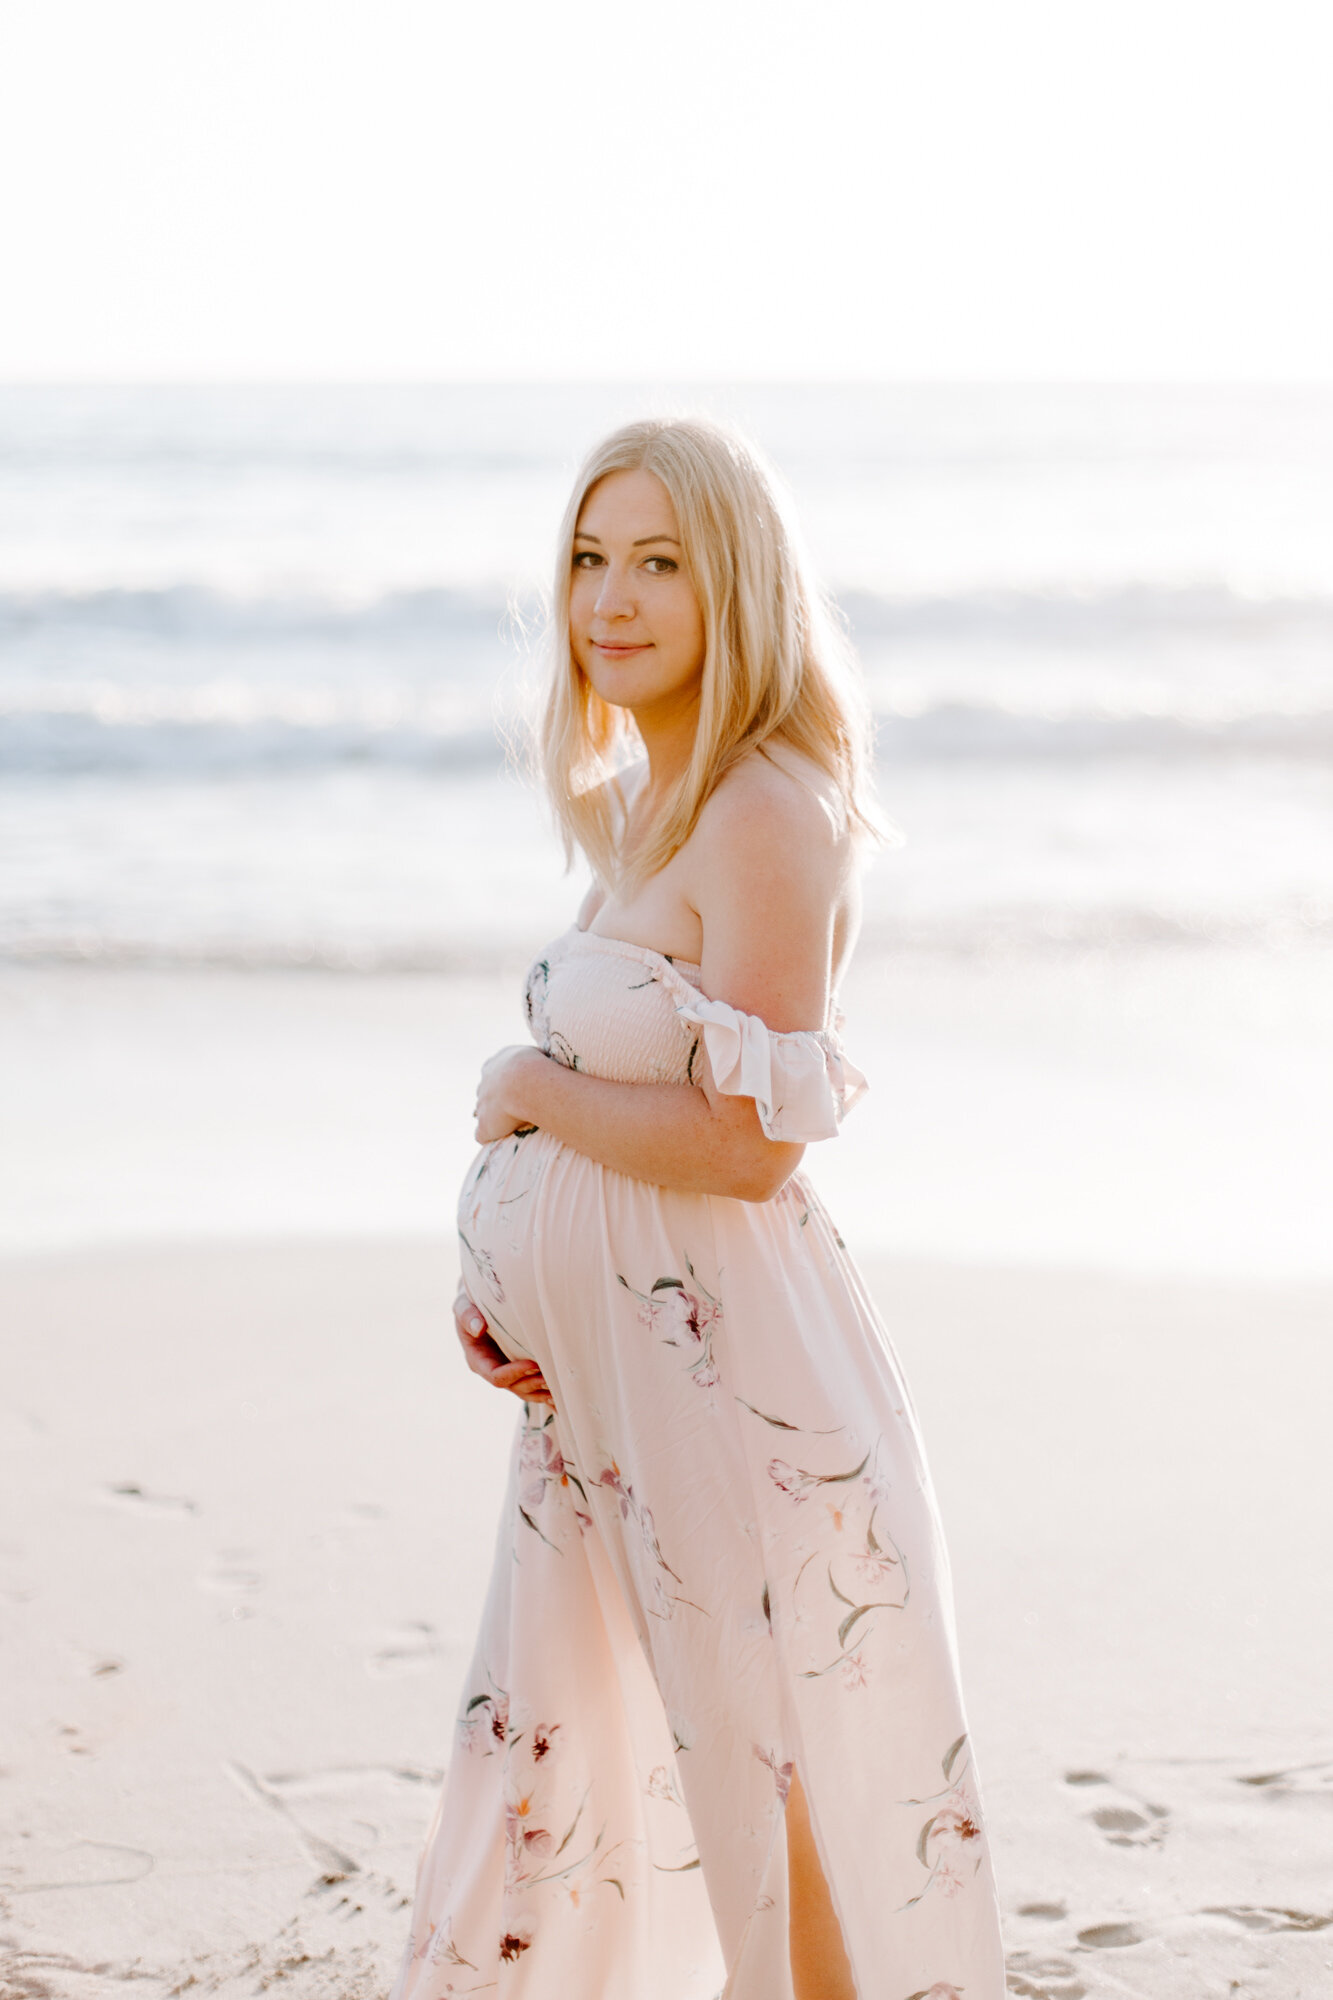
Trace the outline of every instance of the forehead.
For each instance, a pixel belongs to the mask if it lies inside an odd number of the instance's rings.
[[[679,531],[675,509],[667,489],[657,475],[641,468],[605,474],[589,491],[580,510],[576,533],[595,537],[607,545],[616,539],[631,542],[653,536],[678,537]]]

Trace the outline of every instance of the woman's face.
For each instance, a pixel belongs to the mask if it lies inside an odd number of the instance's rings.
[[[608,703],[632,709],[641,720],[668,720],[696,699],[703,672],[706,640],[703,613],[686,570],[674,505],[658,476],[640,469],[609,472],[589,492],[581,510],[574,542],[570,603],[570,639],[574,658],[598,694]]]

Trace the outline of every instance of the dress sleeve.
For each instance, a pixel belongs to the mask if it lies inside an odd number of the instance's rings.
[[[779,1033],[769,1029],[759,1017],[739,1011],[726,1003],[697,995],[675,1006],[681,1021],[700,1026],[718,1090],[727,1095],[753,1096],[763,1130],[769,1139],[803,1143],[834,1136],[844,1115],[869,1087],[865,1077],[843,1053],[837,1034],[808,1030]]]

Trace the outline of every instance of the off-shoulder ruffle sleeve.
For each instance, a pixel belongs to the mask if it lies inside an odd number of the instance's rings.
[[[763,1130],[769,1139],[803,1143],[834,1136],[845,1113],[869,1089],[866,1077],[844,1056],[838,1037],[825,1031],[774,1032],[758,1017],[697,994],[676,1004],[680,1020],[700,1026],[718,1090],[727,1095],[753,1096]]]

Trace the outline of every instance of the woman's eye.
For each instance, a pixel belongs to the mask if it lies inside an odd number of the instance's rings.
[[[603,552],[595,550],[575,550],[571,563],[575,570],[590,570],[597,567],[604,567],[606,562]],[[663,556],[652,556],[644,559],[642,565],[650,574],[664,576],[676,573],[680,567],[676,560]]]

